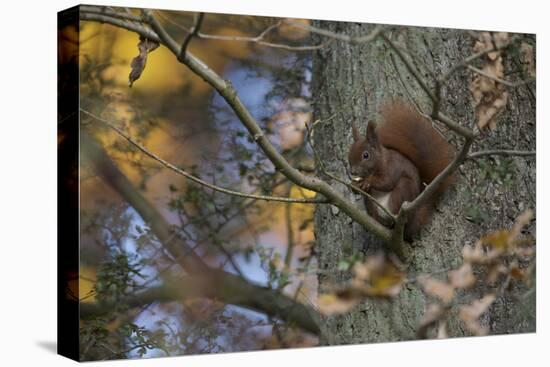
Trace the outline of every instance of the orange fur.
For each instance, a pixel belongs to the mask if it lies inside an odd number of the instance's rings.
[[[397,151],[407,157],[418,169],[422,182],[429,184],[452,161],[454,154],[454,149],[432,126],[429,120],[420,115],[413,107],[402,102],[384,103],[381,109],[381,115],[384,121],[377,129],[377,133],[382,144],[386,147]],[[456,175],[452,174],[443,181],[436,192],[441,194],[448,187],[456,181]]]

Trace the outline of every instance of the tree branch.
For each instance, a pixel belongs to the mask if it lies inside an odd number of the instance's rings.
[[[137,191],[129,180],[120,171],[97,142],[85,129],[81,129],[81,147],[84,157],[88,159],[98,174],[136,210],[144,221],[149,224],[152,231],[179,265],[192,277],[192,281],[185,283],[179,292],[188,292],[218,299],[223,302],[253,309],[279,318],[316,334],[320,332],[317,322],[319,316],[315,311],[304,305],[296,302],[275,290],[250,283],[242,277],[217,269],[212,268],[205,263],[182,238],[174,234],[169,223],[165,221],[161,214]],[[159,296],[162,301],[163,295],[153,293],[148,296]],[[90,308],[102,306],[98,305]]]
[[[187,36],[182,44],[179,57],[177,58],[183,58],[186,52],[186,50],[192,38],[198,34],[204,18],[205,13],[201,12],[196,18],[195,23],[191,31]]]
[[[283,21],[281,20],[269,26],[259,34],[253,37],[241,36],[229,36],[225,35],[209,34],[198,32],[197,37],[204,39],[209,39],[227,41],[245,42],[256,43],[263,46],[288,50],[291,51],[308,51],[322,49],[328,43],[323,43],[316,45],[293,46],[285,44],[269,42],[264,40],[267,34],[281,25]],[[172,19],[168,16],[159,11],[154,12],[161,18],[188,33],[191,32],[189,28],[182,25]]]
[[[290,165],[286,160],[275,148],[267,138],[252,115],[241,101],[231,83],[223,79],[205,64],[188,51],[184,58],[179,60],[209,84],[220,94],[233,110],[242,123],[246,127],[250,134],[276,168],[291,181],[299,186],[322,194],[331,204],[336,206],[354,220],[384,240],[389,240],[390,236],[389,230],[352,203],[341,194],[325,182],[315,177],[305,175]],[[145,14],[149,23],[160,39],[162,43],[176,55],[178,55],[178,45],[160,24],[157,19],[153,17],[150,10],[144,10]]]
[[[471,65],[467,65],[467,68],[472,71],[478,74],[494,81],[503,85],[511,88],[515,88],[532,82],[536,80],[535,78],[530,78],[526,80],[521,80],[517,82],[513,82],[499,78],[490,74]]]
[[[525,156],[527,157],[532,156],[536,156],[536,151],[529,151],[509,150],[489,150],[485,151],[481,151],[470,153],[467,158],[468,159],[475,159],[483,157],[495,155],[508,156]]]
[[[466,138],[463,146],[460,152],[443,171],[438,174],[430,184],[426,186],[424,190],[410,203],[408,202],[404,202],[398,215],[398,222],[400,217],[405,216],[417,209],[426,202],[429,197],[434,194],[440,184],[456,170],[466,159],[470,148],[473,142],[473,138]]]
[[[330,31],[307,24],[293,21],[291,20],[285,20],[284,22],[295,27],[304,29],[309,31],[309,32],[318,34],[326,37],[345,42],[352,44],[364,44],[372,41],[382,34],[383,26],[377,25],[369,34],[362,36],[351,36]]]
[[[257,200],[274,201],[289,203],[297,203],[312,204],[327,203],[327,200],[320,198],[315,198],[311,199],[307,198],[297,198],[260,195],[245,193],[224,188],[207,182],[179,168],[164,160],[141,145],[128,136],[120,129],[110,122],[88,111],[81,108],[80,110],[94,119],[101,122],[106,125],[120,136],[147,156],[156,161],[165,167],[192,181],[215,191],[234,196],[253,199]]]

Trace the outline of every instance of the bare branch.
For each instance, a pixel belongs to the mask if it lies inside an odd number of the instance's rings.
[[[494,155],[509,156],[526,156],[524,157],[536,156],[536,151],[530,151],[510,150],[489,150],[485,151],[481,151],[470,153],[466,159],[475,159]]]
[[[192,295],[215,298],[223,302],[253,309],[281,319],[316,334],[321,333],[318,324],[319,316],[314,310],[289,298],[278,291],[254,284],[239,276],[208,266],[194,251],[183,238],[175,235],[170,225],[153,205],[139,193],[125,175],[123,175],[94,137],[89,134],[85,129],[81,129],[83,154],[90,162],[102,179],[124,198],[138,213],[144,221],[150,226],[151,230],[178,264],[189,274],[190,282],[185,282],[181,285],[175,284],[176,289],[168,292],[168,296],[182,294],[190,291]],[[166,301],[163,295],[157,293],[149,296],[162,301]],[[96,304],[88,307],[102,309],[103,305]],[[82,315],[83,309],[81,303],[80,309]],[[144,303],[150,303],[147,298]],[[129,305],[134,304],[129,299]]]
[[[310,204],[327,203],[327,200],[320,198],[306,199],[308,198],[296,198],[260,195],[245,193],[223,188],[205,181],[175,166],[159,157],[138,143],[128,136],[120,129],[108,121],[88,111],[81,108],[81,111],[98,121],[103,123],[143,153],[156,161],[165,167],[192,181],[215,191],[234,196],[253,199],[257,200],[274,201],[289,203],[305,203]]]
[[[468,152],[473,142],[473,138],[466,138],[463,146],[459,154],[457,154],[451,163],[442,171],[436,177],[422,192],[412,203],[404,203],[398,217],[403,214],[407,214],[417,209],[426,202],[427,198],[433,194],[434,194],[441,182],[442,182],[454,172],[467,158]]]
[[[480,51],[466,58],[460,62],[451,67],[439,80],[444,85],[448,80],[454,73],[462,68],[466,67],[479,58],[484,56],[492,52],[499,51],[507,48],[513,44],[521,38],[519,36],[511,37],[509,41],[499,46],[495,46],[491,48]]]
[[[267,138],[250,112],[244,105],[238,96],[236,91],[230,83],[222,78],[205,64],[188,51],[184,58],[179,60],[214,88],[225,100],[233,110],[242,123],[247,129],[254,140],[260,147],[268,158],[281,173],[291,181],[297,185],[323,195],[333,205],[337,207],[361,225],[385,240],[390,240],[390,231],[350,201],[324,181],[316,177],[306,176],[289,164],[286,160],[275,148]],[[148,21],[162,43],[176,55],[179,54],[179,46],[167,32],[149,10],[144,10]]]
[[[268,33],[277,28],[282,24],[282,20],[269,26],[255,37],[239,36],[232,36],[212,34],[208,34],[200,32],[197,33],[197,37],[203,39],[207,39],[227,41],[245,42],[256,43],[263,46],[288,50],[291,51],[308,51],[321,49],[326,46],[327,42],[316,45],[295,46],[279,43],[275,43],[264,40]],[[189,28],[182,25],[160,11],[154,11],[158,16],[173,25],[188,33],[192,32]]]
[[[192,38],[198,34],[203,21],[204,17],[205,14],[201,11],[196,18],[195,23],[191,31],[187,36],[182,44],[180,52],[179,58],[183,58],[186,52],[186,50]]]
[[[293,21],[291,20],[284,20],[284,22],[295,27],[304,29],[309,31],[309,32],[318,34],[323,36],[352,44],[364,44],[372,41],[382,34],[383,29],[384,29],[381,25],[377,25],[369,34],[362,36],[351,36],[330,31],[316,27],[311,25]]]
[[[143,20],[140,16],[127,12],[119,12],[110,8],[106,6],[99,6],[81,5],[79,9],[81,13],[83,12],[87,13],[100,15],[104,15],[119,19],[132,21],[139,22],[143,22]]]
[[[511,88],[515,88],[535,81],[537,79],[535,78],[530,78],[526,80],[522,80],[517,82],[512,82],[502,79],[499,78],[487,73],[486,72],[475,67],[471,65],[466,66],[472,71],[476,73],[494,81],[503,85]]]
[[[148,26],[140,24],[134,23],[125,22],[124,19],[119,19],[112,16],[86,12],[80,12],[80,20],[97,21],[95,22],[110,24],[114,26],[132,31],[143,37],[155,42],[160,43],[161,41],[158,35],[152,30]]]

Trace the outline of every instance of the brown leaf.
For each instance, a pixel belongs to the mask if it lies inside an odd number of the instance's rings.
[[[357,263],[353,269],[353,277],[349,284],[332,292],[319,296],[318,301],[318,307],[320,312],[326,315],[338,314],[347,312],[367,297],[393,297],[399,294],[400,290],[405,279],[405,275],[394,262],[389,260],[384,254],[370,256],[364,263]]]
[[[417,337],[420,339],[425,339],[429,336],[427,334],[429,327],[433,326],[437,322],[447,315],[447,310],[438,304],[435,303],[428,305],[427,309],[419,323],[417,331]]]
[[[502,264],[492,264],[488,271],[487,277],[486,279],[489,284],[493,284],[498,280],[499,276],[507,273],[508,271],[507,267]]]
[[[510,265],[509,272],[510,276],[515,279],[520,281],[524,281],[526,278],[525,274],[523,270],[519,268],[519,267],[516,261]]]
[[[529,224],[531,220],[533,217],[533,212],[530,208],[521,214],[517,217],[513,226],[510,232],[510,241],[516,241],[521,234],[521,230],[528,224]]]
[[[535,63],[536,59],[535,58],[533,46],[527,43],[523,42],[520,47],[522,55],[522,63],[527,66],[526,67],[528,73],[531,77],[535,77],[536,73],[536,67]]]
[[[475,74],[472,82],[470,88],[475,104],[475,114],[478,121],[479,128],[482,129],[488,126],[492,129],[496,129],[496,119],[498,115],[505,107],[508,99],[508,93],[502,84],[484,75]],[[501,32],[497,33],[481,32],[478,40],[474,46],[475,52],[481,52],[505,45],[508,41],[508,34]],[[488,53],[485,58],[486,63],[482,68],[483,73],[498,79],[502,79],[504,75],[504,68],[500,51],[494,51]]]
[[[476,264],[485,265],[494,263],[503,253],[502,251],[493,249],[484,250],[482,240],[478,240],[473,246],[466,245],[463,249],[462,253],[464,261],[472,264]]]
[[[159,44],[153,41],[143,38],[145,37],[140,36],[140,41],[138,44],[139,54],[132,60],[131,65],[131,71],[129,75],[129,86],[132,87],[133,83],[138,79],[139,79],[146,65],[148,53],[152,51],[157,48]]]
[[[455,270],[449,272],[449,280],[453,287],[457,288],[461,288],[465,289],[470,288],[475,284],[476,279],[472,271],[471,263],[464,263],[459,269]]]
[[[484,245],[488,245],[498,250],[503,250],[501,251],[507,250],[511,237],[511,232],[505,229],[490,233],[482,237],[481,236],[481,240]]]
[[[362,290],[367,295],[377,297],[393,297],[399,294],[402,285],[405,279],[405,273],[402,272],[395,263],[382,254],[370,256],[364,263],[359,263],[354,266],[353,271],[354,277],[352,282],[355,287]]]
[[[488,328],[481,325],[478,320],[481,314],[485,312],[495,299],[495,294],[486,294],[482,299],[473,301],[470,305],[464,305],[459,308],[459,312],[458,316],[464,323],[467,329],[471,332],[476,335],[486,335],[488,332]]]
[[[361,299],[360,297],[350,297],[348,298],[339,296],[334,293],[330,294],[319,295],[317,305],[319,312],[327,316],[345,313],[349,311],[359,303]]]
[[[419,281],[423,288],[426,293],[431,296],[438,298],[445,303],[450,303],[454,297],[454,287],[450,284],[446,282],[442,281],[424,275],[419,277]]]
[[[309,31],[306,27],[310,25],[311,21],[307,19],[289,19],[284,20],[277,29],[280,36],[291,40],[297,40],[305,38],[309,35]],[[298,26],[301,24],[302,26]]]

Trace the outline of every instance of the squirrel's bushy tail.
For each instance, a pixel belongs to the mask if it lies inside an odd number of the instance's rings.
[[[384,122],[378,127],[377,132],[382,144],[388,148],[393,149],[406,156],[418,169],[422,182],[428,184],[451,162],[454,156],[454,148],[443,137],[440,133],[433,128],[430,121],[421,115],[411,106],[402,102],[392,102],[383,105],[380,112]],[[457,179],[453,173],[443,181],[437,190],[437,194],[441,193]]]

